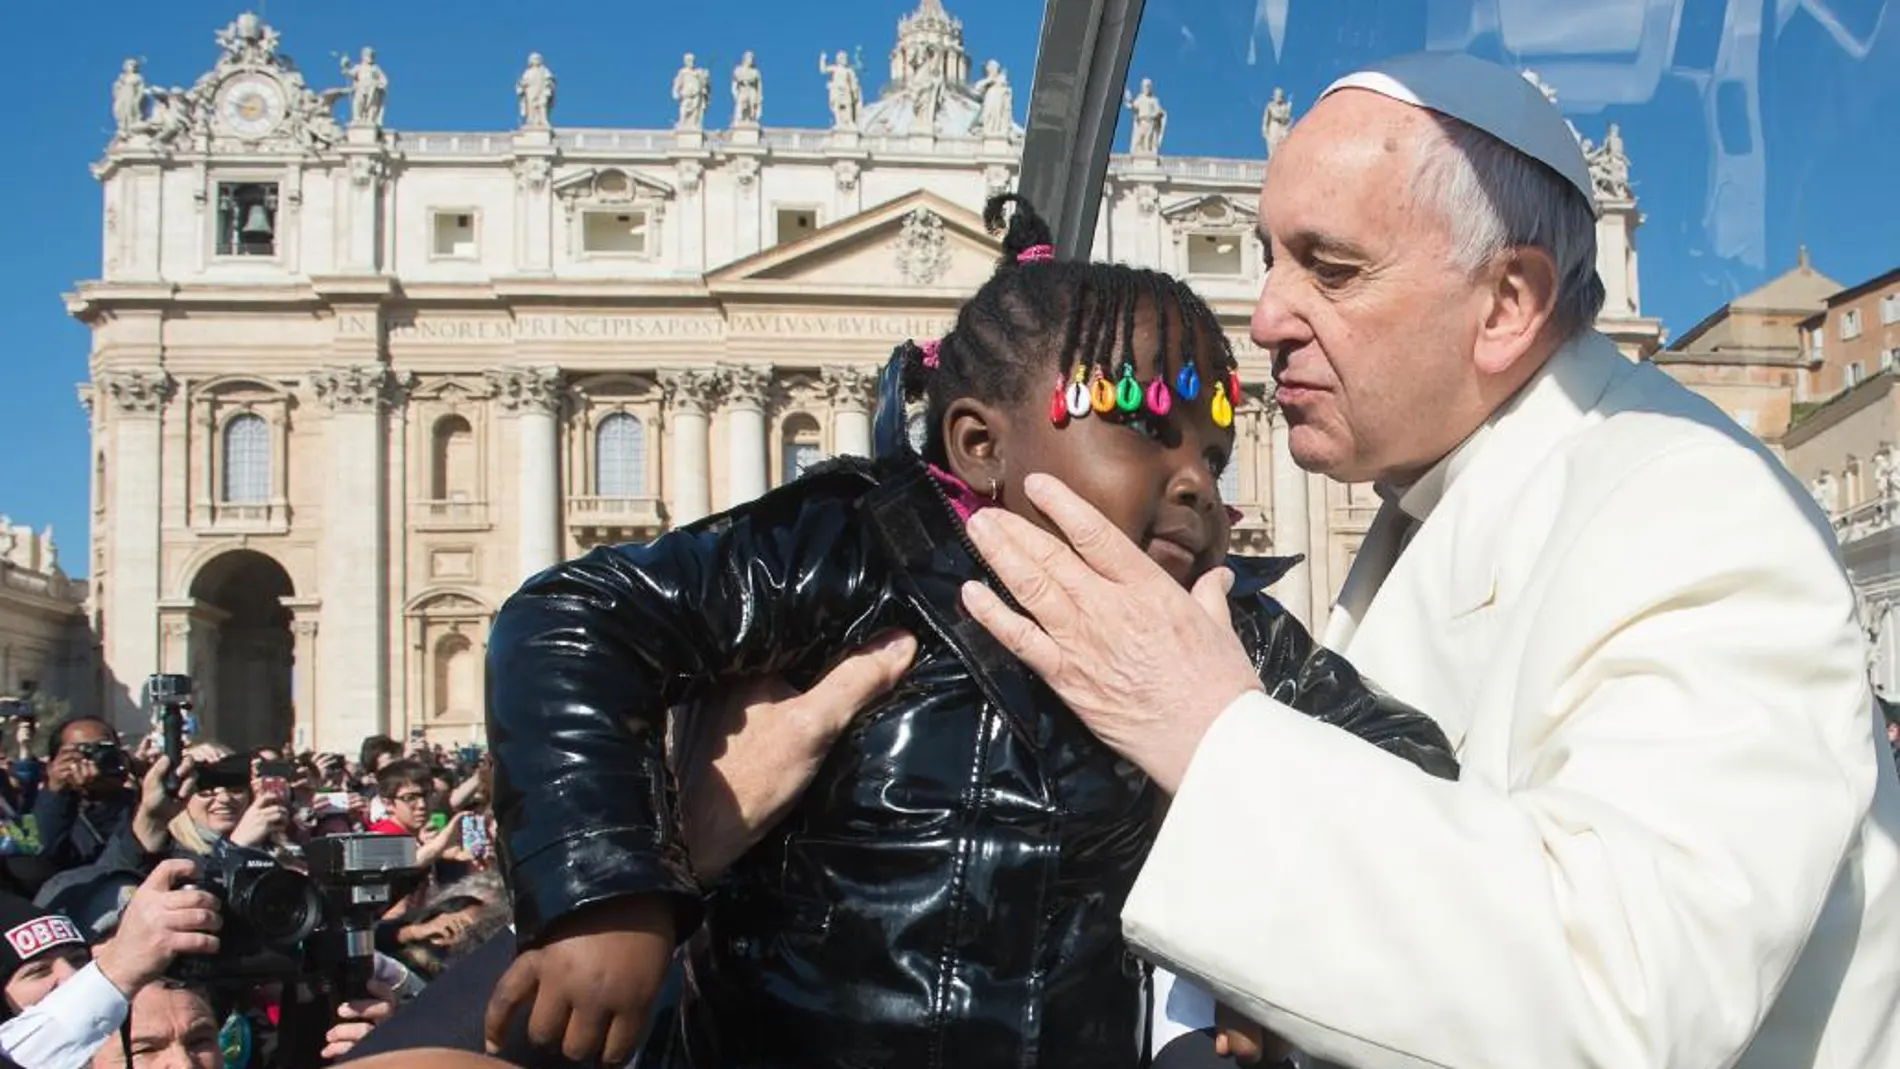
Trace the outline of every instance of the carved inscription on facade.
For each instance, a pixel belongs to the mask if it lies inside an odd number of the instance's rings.
[[[950,330],[953,318],[872,313],[835,315],[744,313],[725,319],[712,316],[655,315],[545,314],[522,316],[514,320],[491,318],[448,318],[404,319],[393,322],[388,330],[391,342],[428,343],[507,343],[521,341],[612,341],[677,339],[717,341],[729,336],[797,338],[857,338],[897,340],[938,336]]]

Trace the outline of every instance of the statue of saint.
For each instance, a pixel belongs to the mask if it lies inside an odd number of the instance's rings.
[[[114,84],[112,94],[113,111],[118,135],[124,137],[137,133],[146,122],[145,103],[148,91],[137,59],[128,58],[124,61],[121,72]]]
[[[1125,106],[1135,113],[1131,150],[1134,155],[1151,156],[1158,155],[1165,132],[1167,113],[1154,93],[1151,78],[1141,80],[1139,94],[1132,96],[1124,94]]]
[[[516,90],[523,127],[528,128],[548,128],[551,124],[551,114],[556,94],[556,79],[538,52],[529,56],[528,65],[518,81]]]
[[[761,121],[763,99],[762,74],[756,65],[754,55],[750,50],[743,54],[740,64],[733,71],[731,88],[734,104],[733,127],[757,127]]]
[[[914,53],[907,87],[912,99],[914,118],[913,133],[931,133],[935,131],[936,121],[943,101],[944,80],[940,58],[934,46],[926,46]]]
[[[830,62],[821,53],[819,66],[820,72],[829,76],[828,91],[828,103],[834,119],[834,130],[857,130],[862,103],[862,89],[855,71],[850,65],[846,53],[840,50]]]
[[[1008,138],[1013,132],[1013,91],[1006,72],[995,59],[986,61],[984,77],[976,82],[972,88],[981,101],[977,124],[983,136],[991,138]]]
[[[195,91],[189,91],[175,86],[168,90],[151,88],[146,91],[157,103],[153,116],[146,126],[154,142],[160,144],[169,144],[175,141],[190,129],[197,106]]]
[[[1292,121],[1292,108],[1290,99],[1286,96],[1282,88],[1276,87],[1264,113],[1262,131],[1269,159],[1290,132]]]
[[[703,127],[704,119],[710,96],[710,70],[696,67],[694,54],[688,53],[683,56],[683,65],[678,71],[672,85],[672,98],[678,102],[678,118],[675,129],[682,131],[700,131]]]
[[[1584,142],[1593,185],[1600,198],[1628,199],[1631,195],[1629,180],[1629,164],[1619,126],[1611,122],[1601,147],[1590,149],[1588,141]]]
[[[339,60],[342,73],[350,82],[351,125],[378,127],[382,125],[388,85],[387,77],[375,61],[375,50],[366,46],[361,52],[360,61],[352,65],[346,56]]]

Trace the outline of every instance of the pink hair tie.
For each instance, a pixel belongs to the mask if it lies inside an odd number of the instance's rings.
[[[1046,244],[1037,244],[1024,249],[1017,258],[1019,264],[1025,264],[1033,262],[1050,261],[1054,260],[1054,251],[1053,246]]]
[[[939,351],[941,344],[941,339],[932,339],[923,343],[920,347],[923,353],[922,365],[926,368],[935,371],[940,365]]]

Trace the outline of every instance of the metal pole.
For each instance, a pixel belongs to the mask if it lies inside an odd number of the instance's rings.
[[[1145,0],[1047,0],[1028,114],[1019,190],[1053,226],[1057,257],[1086,260],[1091,253],[1110,154],[1123,103],[1128,68]]]

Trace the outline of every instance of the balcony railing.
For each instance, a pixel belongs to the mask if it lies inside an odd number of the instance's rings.
[[[663,530],[666,522],[664,510],[657,496],[644,495],[640,496],[578,496],[568,498],[566,504],[567,526],[577,541],[584,545],[651,538]]]
[[[455,530],[482,529],[489,526],[486,502],[461,500],[423,500],[410,503],[410,525],[418,530]]]
[[[1837,538],[1843,545],[1848,544],[1895,526],[1900,522],[1900,498],[1888,496],[1859,504],[1836,514],[1832,518]]]
[[[198,501],[193,508],[192,525],[199,533],[221,535],[235,533],[286,533],[289,528],[289,511],[287,503],[280,499],[262,502],[242,502]]]

